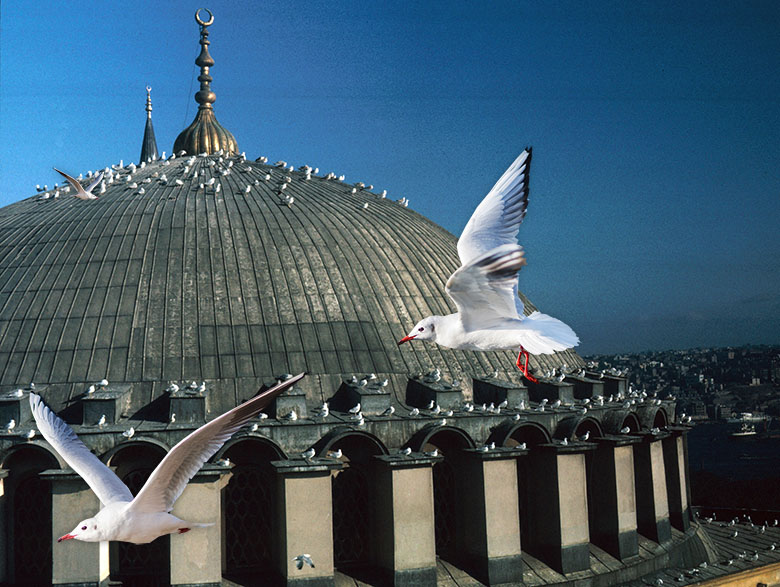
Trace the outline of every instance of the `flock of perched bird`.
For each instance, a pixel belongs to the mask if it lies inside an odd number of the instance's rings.
[[[56,168],[69,185],[61,187],[56,183],[52,191],[46,186],[35,185],[41,201],[56,199],[65,194],[70,194],[82,200],[96,200],[107,191],[107,186],[117,183],[122,184],[135,195],[144,195],[149,184],[156,180],[159,184],[182,188],[188,185],[190,189],[217,194],[221,193],[223,187],[222,180],[236,171],[240,174],[248,174],[254,170],[244,154],[230,156],[219,150],[214,158],[203,154],[188,157],[184,166],[169,173],[156,170],[151,173],[136,173],[148,167],[146,163],[124,165],[123,161],[99,171],[90,171],[75,178]],[[247,195],[263,183],[275,183],[274,191],[284,205],[292,206],[296,198],[285,191],[292,182],[295,168],[284,161],[278,161],[259,177],[248,181],[239,189]],[[344,182],[346,176],[329,173],[318,177],[319,169],[304,164],[298,170],[303,181],[308,181],[317,178],[327,181]],[[345,191],[354,194],[364,192],[370,193],[374,186],[358,182]],[[164,151],[160,160],[162,166],[167,167],[177,158],[177,153],[166,159]],[[267,167],[268,158],[263,156],[257,158],[255,162]],[[410,201],[405,197],[398,200],[399,205],[407,207]],[[387,198],[387,191],[383,190],[380,194],[371,194],[380,199]],[[364,202],[362,208],[367,210],[369,202]],[[178,157],[185,157],[187,153],[179,152]],[[236,179],[238,185],[242,180]]]

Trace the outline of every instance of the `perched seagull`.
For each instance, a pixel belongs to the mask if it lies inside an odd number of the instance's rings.
[[[444,316],[430,316],[417,323],[409,334],[399,341],[398,345],[413,340],[429,340],[449,348],[486,351],[499,350],[519,350],[517,366],[529,381],[537,381],[528,372],[529,352],[535,354],[549,354],[576,346],[580,340],[569,326],[554,318],[536,311],[524,317],[524,306],[518,295],[518,272],[526,263],[522,247],[517,244],[517,235],[527,207],[529,171],[532,151],[528,147],[514,162],[480,203],[459,238],[457,248],[462,265],[447,281],[445,290],[457,306],[458,312]]]
[[[317,415],[323,419],[329,416],[329,406],[328,402],[323,402],[323,403]]]
[[[100,183],[103,177],[102,171],[89,185],[85,190],[78,180],[55,168],[53,169],[61,174],[74,189],[75,191],[74,196],[83,200],[91,200],[98,199],[98,196],[92,194],[92,190]]]
[[[307,461],[311,459],[315,456],[316,452],[314,448],[312,447],[301,453],[301,457]]]
[[[395,410],[394,406],[390,405],[382,414],[384,416],[390,416],[394,414]]]
[[[193,432],[172,448],[152,473],[135,498],[120,478],[83,444],[68,425],[46,406],[37,394],[30,394],[30,403],[37,426],[43,436],[68,464],[75,471],[84,479],[103,504],[103,508],[93,517],[82,521],[69,533],[59,538],[58,542],[72,538],[88,542],[109,541],[121,541],[139,544],[148,543],[160,536],[173,533],[184,533],[195,527],[211,525],[184,521],[170,514],[174,504],[185,488],[188,482],[202,466],[229,438],[252,418],[276,396],[302,378],[304,373],[271,388],[216,418]]]
[[[135,433],[134,427],[130,427],[130,428],[122,433],[124,437],[129,439],[133,437]]]
[[[620,434],[629,434],[630,430],[631,429],[627,426],[620,429]]]
[[[409,447],[407,447],[399,451],[399,454],[401,454],[405,456],[407,456],[411,455],[412,449]]]
[[[343,453],[341,449],[337,449],[336,451],[330,451],[329,450],[328,455],[330,458],[339,459],[341,458]]]
[[[25,438],[29,440],[31,440],[35,437],[36,433],[34,429],[30,429],[25,435]]]
[[[410,416],[415,417],[419,415],[419,409],[415,407],[415,408],[412,409],[409,414]]]
[[[11,432],[16,426],[16,422],[15,419],[11,419],[6,425],[6,427],[5,427],[7,432]]]
[[[348,410],[349,413],[355,415],[359,414],[361,410],[361,404],[358,402],[356,405]]]
[[[301,570],[305,564],[309,565],[311,568],[315,568],[313,561],[310,554],[301,554],[292,559],[296,564],[297,569]]]

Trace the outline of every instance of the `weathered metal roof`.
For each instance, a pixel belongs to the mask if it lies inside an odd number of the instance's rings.
[[[134,171],[112,169],[113,180],[98,200],[81,201],[68,194],[39,194],[0,209],[0,386],[48,383],[46,401],[58,410],[82,394],[86,386],[105,377],[112,383],[132,386],[131,414],[161,395],[170,381],[206,381],[210,390],[209,411],[219,413],[254,393],[259,384],[283,373],[309,372],[301,387],[313,403],[331,397],[346,375],[372,372],[390,379],[395,399],[403,401],[408,374],[439,368],[447,377],[460,380],[468,392],[472,377],[498,371],[504,379],[520,381],[513,352],[458,352],[423,342],[397,347],[396,342],[421,317],[455,311],[443,289],[447,278],[459,264],[455,237],[420,214],[359,186],[259,163],[216,155],[156,161]],[[569,351],[552,356],[531,356],[531,364],[545,370],[565,362],[571,367],[583,365],[576,353]],[[523,297],[528,312],[535,307]]]

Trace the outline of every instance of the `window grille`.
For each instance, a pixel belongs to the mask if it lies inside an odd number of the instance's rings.
[[[340,471],[333,479],[333,524],[334,546],[334,560],[337,567],[342,567],[369,563],[370,521],[368,479],[365,472],[361,466],[350,466]]]
[[[118,571],[112,574],[112,579],[121,580],[124,586],[141,587],[162,587],[170,584],[170,540],[168,536],[163,536],[148,544],[138,545],[122,542],[117,542],[118,560]],[[134,495],[141,489],[153,470],[150,468],[134,469],[124,477],[123,481]]]
[[[455,546],[455,518],[456,492],[455,471],[453,465],[446,459],[433,465],[434,514],[436,551],[439,556],[445,556],[451,554]]]
[[[242,576],[268,570],[273,567],[272,553],[269,546],[272,536],[274,507],[272,494],[274,481],[272,470],[268,467],[259,467],[255,465],[239,465],[232,468],[232,476],[224,494],[226,550],[226,573],[231,576]]]
[[[14,556],[15,584],[26,585],[43,585],[50,584],[52,579],[52,524],[50,483],[33,474],[19,483],[14,491]]]

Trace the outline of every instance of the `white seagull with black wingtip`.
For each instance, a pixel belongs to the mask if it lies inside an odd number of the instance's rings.
[[[526,264],[523,249],[517,242],[517,234],[527,209],[529,172],[532,152],[528,147],[510,166],[476,209],[459,238],[457,248],[462,266],[453,273],[446,284],[446,291],[456,305],[459,312],[445,316],[430,316],[417,323],[410,333],[399,341],[398,345],[413,340],[429,340],[449,348],[480,351],[519,350],[517,366],[528,380],[537,381],[528,373],[528,354],[548,354],[574,347],[580,342],[571,327],[556,319],[536,311],[525,317],[523,304],[518,295],[518,272]]]
[[[197,429],[173,447],[154,470],[145,484],[135,497],[117,475],[86,447],[69,426],[43,403],[40,396],[34,393],[30,393],[30,404],[39,431],[75,472],[79,474],[99,498],[103,507],[94,517],[81,521],[71,532],[59,538],[58,542],[73,539],[89,542],[120,541],[142,544],[150,542],[162,535],[186,532],[193,528],[213,525],[184,521],[171,514],[174,503],[184,490],[188,482],[231,436],[268,405],[273,398],[303,378],[303,373],[277,384],[244,403],[239,405]]]
[[[75,191],[74,196],[80,199],[87,200],[92,200],[99,198],[91,192],[99,184],[103,177],[103,172],[99,173],[86,189],[82,186],[80,182],[67,174],[55,168],[53,169],[61,174],[74,189]]]

